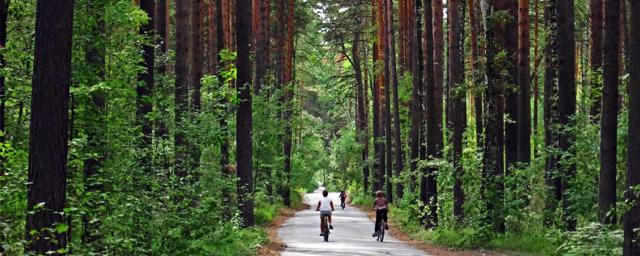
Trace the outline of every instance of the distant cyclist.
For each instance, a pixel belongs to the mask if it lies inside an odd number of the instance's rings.
[[[339,195],[341,202],[341,207],[344,209],[346,205],[346,201],[347,195],[344,190],[339,194],[341,195]]]
[[[326,190],[322,192],[323,198],[320,199],[317,206],[316,211],[320,211],[320,221],[321,219],[320,226],[321,231],[320,236],[324,235],[323,234],[322,225],[322,219],[324,216],[328,216],[329,229],[333,229],[332,223],[331,212],[335,210],[331,198],[328,197],[328,193]]]
[[[385,223],[389,220],[387,219],[388,207],[388,203],[383,192],[381,191],[377,191],[376,193],[376,197],[373,203],[373,207],[376,212],[376,219],[374,232],[372,235],[373,237],[377,236],[377,234],[381,225],[383,219]],[[388,226],[385,224],[384,229],[388,229]]]

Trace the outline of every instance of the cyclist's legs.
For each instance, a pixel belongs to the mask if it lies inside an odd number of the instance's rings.
[[[380,210],[376,210],[376,219],[375,223],[374,232],[378,232],[381,220],[382,220],[382,211]]]
[[[382,211],[382,219],[385,221],[383,222],[388,222],[388,218],[387,213],[388,212],[387,209],[380,210]]]
[[[320,214],[320,220],[321,220],[320,224],[320,228],[321,232],[323,231],[322,222],[324,217],[327,216],[328,216],[328,223],[330,226],[331,222],[331,211],[321,211]]]

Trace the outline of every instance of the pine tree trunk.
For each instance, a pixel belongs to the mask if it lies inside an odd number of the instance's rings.
[[[558,204],[562,198],[561,189],[561,180],[558,174],[558,170],[559,156],[555,152],[559,146],[557,126],[559,122],[558,104],[557,99],[558,94],[557,73],[557,36],[555,0],[550,0],[544,11],[546,26],[549,33],[549,38],[545,47],[545,67],[544,90],[544,113],[545,143],[548,153],[545,162],[545,178],[549,191],[546,204],[545,225],[550,226],[553,224],[554,216]]]
[[[242,15],[237,16],[235,26],[236,31],[237,53],[236,65],[237,69],[237,90],[239,101],[238,108],[236,114],[236,140],[237,146],[236,150],[238,185],[238,200],[243,220],[243,226],[249,227],[254,225],[252,190],[253,186],[252,175],[253,171],[252,164],[252,106],[251,83],[250,79],[251,69],[249,50],[251,31],[250,27],[252,14],[250,0],[237,0],[236,7],[236,13],[242,13]]]
[[[69,121],[68,116],[69,91],[71,80],[71,60],[73,17],[73,0],[45,0],[37,2],[36,15],[35,40],[35,52],[33,76],[29,150],[29,158],[27,194],[27,210],[36,212],[27,214],[25,232],[28,243],[25,251],[40,254],[67,248],[67,234],[42,230],[65,224],[63,213],[66,202],[66,187]],[[36,209],[41,203],[44,209]],[[38,231],[34,235],[33,230]]]
[[[220,51],[228,47],[225,43],[225,36],[226,36],[224,27],[223,14],[223,0],[215,0],[215,24],[217,33],[216,34],[216,59],[218,66],[219,72],[217,72],[218,80],[221,81],[220,87],[226,90],[225,86],[229,86],[225,83],[221,83],[224,79],[220,71],[222,71],[224,63],[222,61]],[[223,113],[219,118],[219,124],[223,134],[221,137],[220,146],[220,158],[219,162],[222,175],[225,181],[229,181],[231,178],[231,172],[229,164],[230,145],[228,136],[229,134],[227,121],[226,121],[228,109],[224,108]],[[231,192],[228,186],[223,186],[221,191],[223,196],[222,200],[223,204],[222,218],[228,221],[231,217],[231,210],[229,206],[232,205],[232,197]],[[223,99],[220,103],[223,107],[226,103]]]
[[[475,16],[481,14],[478,10],[479,3],[478,0],[468,0],[469,17],[471,25],[471,33],[470,37],[471,53],[472,74],[474,90],[474,107],[476,131],[476,144],[477,149],[482,149],[484,140],[483,136],[484,132],[483,116],[483,91],[482,86],[484,86],[483,81],[483,76],[480,69],[480,61],[479,57],[482,55],[478,43],[478,35],[482,35],[482,28],[480,23],[481,17]]]
[[[362,144],[363,148],[361,152],[361,156],[363,176],[363,185],[364,191],[367,191],[368,185],[369,168],[366,164],[368,153],[365,143],[368,139],[366,136],[366,123],[367,121],[365,111],[365,105],[366,95],[364,90],[366,86],[365,84],[366,80],[363,80],[363,73],[361,59],[361,42],[360,31],[355,31],[354,38],[352,44],[352,52],[356,84],[356,109],[357,115],[356,122],[357,142]]]
[[[591,75],[589,76],[591,91],[596,93],[592,93],[591,100],[592,100],[591,113],[593,120],[597,120],[597,116],[600,114],[601,104],[601,100],[602,82],[601,78],[603,59],[603,23],[603,0],[590,0],[590,13],[589,17],[590,25],[590,69]]]
[[[390,21],[387,14],[389,13],[388,6],[388,0],[382,0],[382,12],[384,37],[383,41],[384,57],[384,69],[383,73],[384,79],[384,127],[386,162],[385,160],[386,180],[386,198],[389,202],[393,202],[393,186],[391,182],[393,173],[393,163],[392,140],[393,135],[391,128],[392,117],[391,106],[391,75],[390,50],[389,37],[391,36],[389,33],[389,26]]]
[[[454,206],[453,213],[456,220],[462,221],[464,217],[464,210],[463,208],[465,197],[462,185],[463,167],[461,162],[463,147],[463,138],[466,127],[466,101],[464,69],[464,31],[465,9],[464,0],[449,0],[448,11],[449,36],[448,63],[449,70],[448,83],[453,90],[451,97],[451,118],[453,131],[452,136],[452,144],[453,148],[452,157],[454,169],[453,176],[454,184],[453,188]]]
[[[575,69],[576,63],[575,48],[574,9],[574,0],[565,0],[563,1],[556,1],[557,27],[557,52],[562,54],[558,54],[558,98],[559,122],[562,127],[569,127],[573,126],[572,117],[576,112],[576,82]],[[573,209],[567,196],[563,196],[563,221],[567,230],[574,230],[576,226],[576,217]],[[564,195],[568,189],[576,171],[576,166],[572,163],[568,162],[562,167],[563,173],[563,179],[561,185],[561,193]],[[571,153],[571,147],[575,139],[575,135],[570,132],[561,132],[559,138],[559,148],[561,152],[567,153]]]
[[[388,0],[387,5],[387,16],[388,20],[387,24],[388,30],[388,42],[390,49],[389,56],[390,54],[390,67],[391,83],[390,85],[393,89],[393,116],[394,124],[393,130],[395,159],[396,177],[400,178],[403,171],[403,153],[401,137],[400,112],[398,84],[398,79],[396,61],[396,44],[394,35],[393,10],[393,0]],[[401,181],[396,184],[396,194],[399,200],[403,195],[403,185]],[[388,162],[392,162],[390,158]],[[391,187],[391,184],[387,185]]]
[[[139,80],[144,82],[142,83],[138,83],[137,92],[137,103],[138,107],[137,112],[137,118],[142,128],[143,140],[141,144],[142,148],[150,147],[152,142],[152,137],[153,127],[152,122],[148,119],[147,115],[153,111],[153,103],[152,99],[154,87],[155,56],[154,51],[154,45],[150,44],[145,44],[142,48],[144,62],[140,64],[145,68],[139,75]],[[140,5],[141,9],[146,12],[150,20],[148,23],[141,27],[140,33],[151,38],[155,37],[154,31],[155,13],[154,0],[141,0]],[[150,170],[150,157],[144,155],[141,159],[141,164],[146,170]],[[103,106],[97,108],[104,108],[104,99],[94,99],[95,102]]]
[[[291,167],[292,147],[292,130],[291,126],[292,106],[293,95],[295,87],[295,81],[293,75],[294,69],[293,62],[295,53],[294,44],[294,36],[295,0],[289,0],[288,3],[287,28],[287,34],[285,48],[285,78],[283,88],[284,86],[284,118],[285,122],[284,145],[284,171],[285,175],[283,200],[285,205],[289,207],[291,206],[290,197]]]
[[[419,9],[422,0],[409,0],[411,3],[415,1],[416,5],[409,11],[413,13],[412,17],[418,17],[410,22],[410,30],[408,35],[409,43],[409,54],[411,67],[413,78],[412,84],[411,107],[410,112],[411,118],[410,145],[410,154],[411,186],[411,191],[415,193],[416,181],[416,173],[423,173],[418,168],[418,162],[420,159],[420,153],[421,141],[424,136],[421,133],[422,129],[422,105],[423,101],[422,92],[423,85],[422,72],[423,68],[421,64],[423,63],[422,52],[422,16]]]
[[[487,74],[486,107],[486,120],[487,126],[485,132],[484,157],[484,166],[482,192],[482,197],[486,201],[488,214],[488,224],[493,225],[495,231],[499,233],[503,233],[505,229],[503,212],[504,188],[503,178],[504,176],[504,103],[503,84],[507,82],[506,78],[501,76],[500,68],[503,64],[498,60],[497,55],[500,51],[506,50],[506,43],[504,39],[505,31],[505,26],[497,23],[489,24],[489,19],[494,11],[503,11],[507,10],[505,3],[506,0],[499,0],[495,5],[487,4],[485,12],[485,17],[487,45],[487,65],[486,70]]]
[[[204,50],[203,37],[204,31],[203,27],[204,15],[203,0],[192,0],[191,6],[192,10],[191,17],[191,32],[192,52],[191,57],[191,83],[193,90],[191,93],[191,104],[193,113],[199,113],[201,106],[201,80],[203,76],[204,60]],[[199,155],[197,152],[197,148],[193,145],[194,150],[192,150],[192,160],[197,167]]]
[[[7,41],[7,23],[8,9],[9,5],[8,0],[0,0],[0,49],[4,49],[6,45]],[[5,86],[5,76],[0,74],[0,131],[4,132],[0,137],[0,142],[4,143],[6,137],[5,122],[6,91]],[[0,176],[4,176],[4,168],[3,164],[4,160],[0,158]],[[0,53],[0,66],[5,67],[5,61],[4,54]]]
[[[425,75],[426,80],[425,101],[427,115],[425,120],[426,122],[426,159],[431,160],[438,157],[438,139],[438,133],[441,140],[442,136],[441,129],[442,123],[442,90],[436,83],[435,67],[436,51],[433,47],[438,45],[435,41],[435,31],[434,26],[436,18],[433,13],[432,2],[434,7],[438,1],[424,0],[423,5],[425,25],[424,40],[426,47],[424,55],[426,56]],[[421,185],[421,199],[428,208],[426,211],[427,216],[423,217],[423,224],[428,228],[436,226],[438,221],[437,210],[437,186],[435,173],[437,169],[431,166],[426,168]]]
[[[603,50],[606,54],[604,54],[603,76],[603,90],[602,105],[600,147],[600,173],[598,185],[598,216],[601,223],[608,224],[612,224],[616,222],[615,206],[616,202],[616,178],[617,170],[616,166],[617,160],[617,127],[618,105],[618,85],[619,81],[618,76],[620,57],[619,51],[620,29],[620,0],[605,0],[604,35],[608,40],[604,41]]]
[[[176,131],[174,135],[175,151],[175,166],[176,174],[180,177],[187,177],[188,157],[187,140],[184,127],[188,117],[188,90],[189,72],[188,68],[189,56],[189,1],[176,1],[175,12],[176,39],[175,62],[175,94],[174,98],[175,104],[175,113]]]
[[[263,86],[269,62],[268,56],[269,46],[269,40],[270,8],[270,0],[259,0],[260,6],[259,11],[259,23],[257,26],[258,29],[256,43],[256,51],[255,55],[256,67],[254,85],[256,94],[259,94]]]
[[[640,183],[640,143],[640,126],[640,86],[640,54],[640,1],[629,1],[630,15],[629,23],[630,31],[628,39],[629,44],[627,53],[629,57],[628,69],[630,76],[628,87],[629,109],[629,116],[628,120],[629,130],[628,145],[627,143],[626,188],[637,187]],[[626,191],[626,199],[630,202],[632,202],[631,209],[625,213],[623,220],[624,224],[624,239],[623,252],[624,256],[640,255],[640,236],[637,231],[640,226],[640,203],[638,194],[630,191]]]
[[[157,40],[156,44],[159,45],[160,54],[165,55],[167,54],[169,48],[170,20],[170,0],[157,0],[155,6],[156,6],[155,15],[155,30],[157,35]],[[156,137],[160,138],[164,138],[168,135],[167,126],[164,119],[159,119],[155,122],[156,126]],[[165,75],[170,66],[170,65],[162,61],[157,64],[157,74]],[[155,98],[157,99],[166,96],[165,92],[160,92],[165,90],[165,84],[158,84],[158,89],[154,90]],[[158,112],[163,116],[167,116],[166,110],[162,108],[158,108]],[[168,169],[167,161],[165,160],[164,168]]]
[[[504,48],[506,57],[502,67],[508,74],[505,78],[503,87],[505,100],[505,105],[504,109],[507,120],[505,120],[505,136],[504,140],[505,148],[505,156],[506,174],[508,177],[510,170],[517,161],[518,143],[518,122],[519,118],[518,107],[518,82],[517,77],[518,73],[517,58],[518,26],[517,28],[518,14],[518,5],[517,1],[510,1],[502,1],[502,5],[500,8],[508,13],[508,19],[502,23],[503,29]]]
[[[518,118],[517,122],[518,162],[529,164],[531,158],[531,100],[530,93],[531,89],[530,82],[530,59],[529,55],[530,49],[530,44],[529,5],[529,0],[519,0],[518,5],[519,10],[518,15],[518,67],[518,100]]]

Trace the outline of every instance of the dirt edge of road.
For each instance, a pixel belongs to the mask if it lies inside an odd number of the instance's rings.
[[[399,229],[397,223],[395,223],[393,219],[389,219],[389,232],[393,237],[427,253],[434,256],[502,256],[506,254],[494,251],[482,250],[454,250],[446,247],[430,244],[424,241],[418,240],[413,238],[409,235]],[[354,205],[348,205],[359,209],[366,213],[370,220],[375,221],[375,213],[370,208]]]
[[[283,224],[286,220],[294,216],[296,212],[304,210],[309,209],[310,205],[302,203],[298,206],[294,208],[283,208],[280,212],[278,216],[274,220],[274,221],[264,227],[266,231],[268,238],[269,242],[258,249],[257,256],[277,256],[281,255],[281,252],[285,250],[287,246],[279,237],[277,234],[278,230]]]

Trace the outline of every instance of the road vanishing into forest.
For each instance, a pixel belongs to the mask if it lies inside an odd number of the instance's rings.
[[[374,228],[374,224],[363,211],[348,205],[343,211],[340,207],[339,193],[332,193],[328,195],[332,198],[335,208],[333,215],[333,229],[329,238],[329,242],[324,242],[320,234],[319,221],[319,213],[315,211],[322,190],[318,190],[314,193],[305,194],[304,201],[312,207],[306,210],[300,211],[286,221],[278,231],[278,235],[287,246],[282,256],[334,256],[338,255],[361,256],[390,255],[429,255],[424,252],[394,238],[387,233],[383,243],[377,242],[375,238],[371,236]]]

